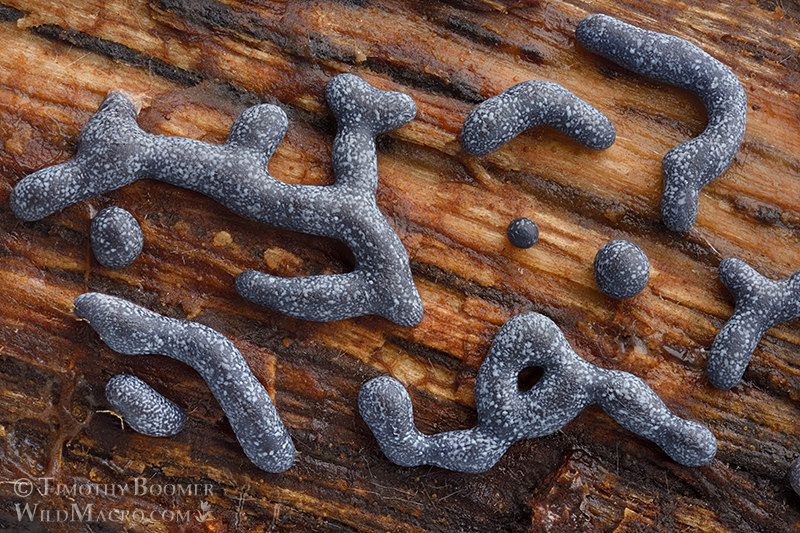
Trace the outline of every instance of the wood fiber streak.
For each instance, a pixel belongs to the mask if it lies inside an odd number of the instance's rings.
[[[800,453],[800,331],[796,320],[773,328],[761,342],[741,384],[729,392],[713,389],[704,376],[707,350],[733,306],[715,271],[722,257],[739,256],[770,277],[785,277],[800,267],[800,12],[788,2],[734,0],[513,2],[484,0],[466,2],[153,0],[3,0],[0,9],[0,385],[0,530],[83,531],[76,523],[18,524],[16,505],[36,504],[54,511],[92,504],[96,512],[140,510],[146,516],[92,525],[102,531],[798,531],[800,502],[786,482],[787,467]],[[289,132],[269,164],[272,175],[290,183],[329,184],[333,179],[329,155],[336,125],[324,101],[324,84],[340,72],[352,72],[381,88],[409,93],[419,108],[413,123],[378,140],[379,206],[406,246],[425,309],[421,325],[407,329],[372,316],[331,323],[306,323],[245,302],[232,288],[236,274],[251,268],[286,276],[348,272],[353,256],[338,242],[262,226],[242,219],[206,197],[146,179],[31,223],[18,220],[7,205],[12,188],[26,174],[73,157],[81,129],[110,89],[125,89],[143,105],[139,121],[146,131],[222,143],[235,117],[248,106],[264,101],[282,106],[290,118]],[[420,430],[433,433],[474,425],[474,378],[497,330],[508,318],[528,309],[554,318],[580,355],[599,366],[633,372],[647,382],[675,413],[706,424],[719,439],[719,453],[710,465],[692,470],[673,463],[654,445],[625,431],[598,408],[590,408],[554,436],[517,443],[487,474],[465,475],[434,468],[399,468],[386,460],[357,411],[357,390],[369,378],[389,372],[409,388]],[[584,15],[597,12],[687,39],[727,64],[742,82],[748,97],[748,125],[743,147],[726,173],[701,191],[698,221],[685,237],[667,231],[658,219],[663,154],[702,131],[706,120],[701,103],[689,93],[633,75],[579,47],[573,29]],[[70,312],[74,297],[89,290],[121,296],[166,315],[207,324],[232,340],[269,391],[298,448],[295,466],[283,474],[265,474],[247,460],[221,410],[196,372],[162,356],[127,357],[114,353]],[[460,151],[457,132],[473,105],[519,82],[534,79],[557,81],[605,113],[617,127],[617,143],[596,153],[547,128],[527,132],[486,158],[473,158]],[[133,372],[189,411],[188,427],[174,438],[156,439],[121,428],[102,396],[106,380],[118,372]],[[604,241],[627,238],[645,250],[653,267],[646,291],[630,301],[611,301],[595,286],[590,265]],[[102,268],[91,255],[88,232],[92,215],[110,204],[126,208],[141,222],[145,251],[132,265],[116,272]],[[210,492],[190,495],[18,495],[13,480],[47,476],[65,485],[134,483],[209,485]],[[540,241],[530,250],[513,249],[504,237],[507,223],[527,215],[540,225]],[[207,522],[149,519],[151,511],[211,511]]]

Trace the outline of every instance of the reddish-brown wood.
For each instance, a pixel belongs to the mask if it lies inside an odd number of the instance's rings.
[[[707,350],[733,306],[715,271],[722,257],[737,255],[771,277],[785,277],[800,267],[800,11],[793,3],[764,0],[583,2],[403,2],[399,0],[278,2],[213,0],[87,1],[4,0],[0,19],[0,417],[0,525],[12,531],[243,531],[794,531],[800,528],[800,501],[784,478],[789,465],[800,453],[800,331],[796,320],[773,328],[760,344],[742,383],[729,392],[712,388],[703,376]],[[404,91],[418,102],[417,119],[379,141],[379,205],[407,248],[426,313],[420,325],[407,329],[372,316],[325,324],[300,321],[245,302],[232,288],[235,275],[252,267],[286,276],[348,271],[352,257],[340,243],[250,223],[203,196],[146,179],[32,223],[22,222],[7,207],[12,188],[24,175],[73,156],[80,130],[110,89],[125,89],[144,104],[139,122],[146,131],[222,143],[237,113],[257,102],[279,103],[290,117],[289,133],[269,165],[274,176],[292,183],[331,184],[330,147],[336,127],[322,97],[327,80],[341,72],[352,72],[382,88]],[[523,310],[541,311],[556,320],[580,355],[601,367],[627,370],[643,378],[677,414],[708,424],[720,442],[714,463],[694,470],[674,464],[654,445],[625,431],[600,410],[592,407],[554,436],[517,443],[487,474],[464,475],[433,468],[398,468],[384,457],[356,410],[357,389],[370,377],[388,372],[409,386],[420,430],[437,433],[474,424],[474,376],[500,324]],[[699,221],[685,237],[667,231],[659,221],[660,159],[671,147],[701,132],[706,120],[701,103],[684,91],[646,80],[587,52],[574,42],[574,28],[583,15],[606,12],[633,24],[687,38],[730,66],[746,88],[749,106],[746,140],[730,169],[701,192]],[[194,371],[165,357],[116,355],[70,312],[73,298],[89,289],[121,296],[169,316],[199,321],[234,341],[272,396],[300,452],[292,470],[266,475],[247,460],[208,388]],[[597,107],[615,123],[618,141],[607,151],[593,152],[548,129],[529,131],[488,157],[474,159],[461,152],[457,138],[462,122],[476,103],[528,78],[557,81]],[[172,439],[149,438],[121,428],[102,396],[106,379],[122,370],[135,373],[190,411],[187,429]],[[630,301],[612,302],[593,285],[590,263],[601,243],[622,237],[640,244],[652,262],[651,280],[645,292]],[[115,272],[99,267],[88,248],[91,214],[110,204],[128,209],[142,223],[145,250],[133,265]],[[210,485],[207,495],[20,495],[14,480],[45,477],[69,487],[99,484]],[[96,512],[127,511],[124,519],[88,524],[59,520],[18,523],[16,506],[29,503],[54,512],[91,504]],[[513,249],[503,235],[508,221],[524,214],[539,223],[541,240],[530,250]],[[164,510],[212,513],[209,521],[159,518]]]

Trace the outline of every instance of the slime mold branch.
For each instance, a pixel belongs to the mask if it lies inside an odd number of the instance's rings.
[[[300,232],[339,239],[350,248],[355,258],[355,271],[345,274],[284,278],[253,271],[243,272],[236,280],[237,291],[247,299],[302,319],[328,321],[375,313],[404,326],[418,324],[423,312],[421,300],[414,284],[406,251],[375,203],[378,179],[375,136],[409,123],[417,113],[413,100],[405,94],[379,90],[354,75],[342,74],[329,81],[325,95],[339,123],[332,154],[336,182],[330,186],[291,185],[274,179],[267,171],[269,161],[289,126],[284,111],[268,103],[246,109],[233,125],[225,145],[213,145],[191,139],[148,134],[138,127],[134,104],[119,92],[111,92],[84,128],[76,155],[72,160],[33,173],[17,184],[11,195],[11,208],[20,218],[34,221],[72,204],[118,188],[143,178],[152,178],[207,195],[243,217],[259,222]]]
[[[85,293],[74,300],[74,311],[77,316],[87,321],[111,349],[127,355],[152,354],[165,355],[190,365],[201,375],[222,407],[247,457],[258,467],[269,472],[283,472],[293,465],[295,451],[292,441],[265,389],[252,373],[241,354],[229,340],[214,330],[200,324],[165,317],[123,299],[98,293]],[[134,410],[137,399],[125,404]]]
[[[735,386],[741,379],[756,347],[760,340],[770,328],[780,323],[800,316],[800,271],[783,280],[771,280],[761,275],[743,261],[736,258],[727,258],[721,262],[718,270],[720,279],[733,295],[736,301],[734,312],[715,338],[710,351],[707,366],[707,373],[710,383],[718,388],[729,389]]]
[[[502,93],[486,100],[472,110],[463,124],[460,138],[463,149],[470,155],[481,156],[489,154],[531,127],[540,126],[551,126],[583,145],[596,150],[608,148],[615,141],[615,130],[610,120],[593,107],[559,84],[543,81],[526,81],[513,86]]]
[[[474,428],[429,435],[422,434],[415,428],[410,397],[400,382],[388,376],[372,379],[363,385],[359,394],[359,408],[362,416],[390,460],[401,466],[433,465],[462,472],[482,472],[491,468],[515,441],[552,434],[564,426],[590,404],[597,403],[623,427],[655,442],[676,462],[690,467],[709,463],[716,453],[717,443],[711,432],[700,424],[674,416],[653,391],[640,379],[626,372],[598,368],[577,356],[553,320],[530,311],[512,318],[500,329],[477,376],[474,389],[479,423]],[[518,373],[529,366],[544,367],[544,376],[527,392],[518,391]]]
[[[645,30],[622,22],[612,17],[598,14],[588,16],[579,23],[575,33],[578,42],[586,48],[636,73],[688,90],[698,96],[705,106],[708,116],[708,125],[702,134],[669,150],[662,162],[663,188],[661,207],[662,220],[669,229],[681,232],[686,231],[696,222],[699,193],[704,186],[724,172],[730,165],[739,149],[745,133],[747,102],[743,87],[731,70],[698,47],[678,37]]]

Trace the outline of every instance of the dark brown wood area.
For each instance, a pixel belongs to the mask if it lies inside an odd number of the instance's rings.
[[[770,277],[785,277],[800,267],[800,9],[792,0],[507,2],[488,0],[458,2],[158,0],[0,0],[0,416],[0,528],[12,531],[669,531],[787,532],[800,530],[800,501],[785,481],[790,462],[800,454],[800,336],[797,320],[775,327],[761,342],[741,384],[729,392],[712,389],[704,375],[707,350],[733,306],[715,271],[722,257],[737,255]],[[280,105],[290,117],[289,131],[269,167],[274,176],[291,183],[331,184],[330,148],[336,126],[322,96],[326,82],[340,72],[351,72],[382,88],[402,91],[414,97],[419,109],[415,122],[379,140],[379,205],[407,248],[426,313],[420,325],[407,329],[372,316],[325,324],[300,321],[245,302],[232,287],[237,273],[254,268],[287,276],[347,271],[352,257],[339,243],[250,223],[203,196],[146,179],[35,222],[22,222],[7,207],[12,188],[24,175],[73,156],[80,130],[110,89],[125,89],[144,105],[139,122],[147,131],[222,143],[234,118],[249,105],[265,101]],[[655,445],[626,431],[595,407],[552,436],[518,443],[486,474],[466,475],[429,467],[399,468],[385,459],[356,410],[358,388],[368,378],[389,372],[408,386],[422,432],[440,432],[474,425],[473,380],[497,330],[509,317],[530,309],[554,318],[580,355],[599,366],[630,371],[643,378],[676,414],[707,424],[719,440],[718,456],[708,467],[686,468],[671,462]],[[743,147],[725,175],[702,190],[698,222],[686,236],[671,233],[659,222],[660,160],[669,149],[702,131],[706,120],[702,104],[689,93],[636,76],[580,48],[573,35],[580,18],[595,11],[687,39],[727,64],[742,81],[748,96],[748,125]],[[207,386],[191,368],[161,356],[128,357],[114,353],[70,311],[74,297],[89,290],[121,296],[169,316],[203,322],[233,340],[268,389],[300,452],[292,469],[280,475],[265,474],[247,460]],[[483,159],[466,156],[457,144],[460,126],[474,104],[530,78],[559,82],[609,116],[617,128],[617,142],[607,151],[593,152],[550,130],[537,128]],[[121,427],[102,395],[110,375],[134,372],[189,411],[187,430],[173,438],[150,438]],[[643,247],[652,264],[650,285],[639,297],[618,303],[602,295],[592,281],[591,264],[598,246],[613,238],[626,238]],[[101,268],[90,253],[88,231],[92,214],[111,204],[130,210],[145,230],[145,250],[134,264],[117,272]],[[56,494],[24,496],[15,480],[47,478],[66,487],[134,483],[138,477],[158,487],[208,485],[211,491],[188,494]],[[516,216],[531,216],[541,229],[540,243],[528,251],[511,248],[503,231]],[[85,523],[57,520],[56,511],[88,506],[120,519]],[[38,503],[53,519],[17,522],[17,506]],[[161,518],[164,510],[211,512],[207,522]]]

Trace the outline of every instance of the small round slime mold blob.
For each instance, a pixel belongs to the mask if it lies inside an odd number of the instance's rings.
[[[182,431],[187,420],[186,412],[174,403],[159,393],[142,380],[135,376],[127,374],[117,374],[106,385],[105,394],[108,401],[114,409],[130,427],[139,433],[150,436],[163,437],[173,436]]]
[[[116,269],[124,268],[133,262],[141,252],[143,247],[143,234],[140,226],[131,213],[124,209],[117,207],[107,207],[99,212],[92,221],[90,230],[92,250],[99,263],[107,268]]]
[[[525,217],[515,218],[508,226],[506,233],[509,242],[515,247],[524,249],[532,247],[538,241],[539,235],[539,229],[535,222]]]
[[[639,294],[645,287],[649,279],[650,264],[644,252],[637,245],[625,240],[614,240],[606,243],[598,250],[593,264],[594,278],[601,291],[612,298],[621,299],[631,298]]]

